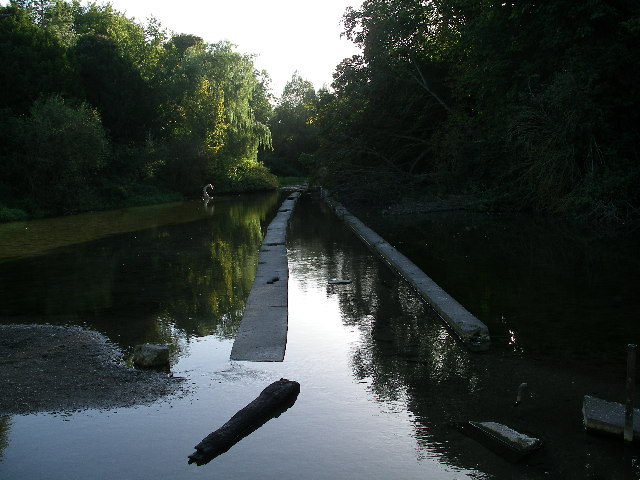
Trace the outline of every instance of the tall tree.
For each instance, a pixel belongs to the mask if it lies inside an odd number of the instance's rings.
[[[57,92],[68,93],[73,89],[73,74],[67,62],[65,46],[57,35],[51,31],[34,24],[29,11],[12,2],[9,6],[0,8],[0,74],[0,108],[9,108],[17,114],[24,114],[28,111],[33,101],[41,95]]]
[[[88,34],[81,37],[71,50],[73,62],[81,80],[84,95],[91,104],[99,110],[103,122],[115,143],[141,142],[149,131],[154,118],[154,108],[152,92],[131,61],[120,53],[115,42],[109,38],[93,34]]]
[[[296,72],[286,84],[274,110],[269,125],[272,133],[273,145],[273,152],[266,152],[263,156],[265,163],[277,173],[284,175],[302,175],[308,173],[310,158],[316,151],[318,147],[317,116],[317,95],[311,82],[304,79]]]
[[[578,3],[568,0],[514,2],[455,0],[365,0],[358,9],[348,9],[344,17],[345,35],[362,49],[362,53],[340,63],[334,75],[334,93],[323,96],[320,119],[324,168],[328,181],[337,181],[351,168],[355,175],[377,176],[384,183],[391,173],[410,185],[418,180],[430,180],[444,190],[484,192],[517,205],[554,210],[582,207],[613,211],[625,205],[640,205],[639,193],[630,186],[640,178],[636,132],[628,126],[638,123],[639,54],[633,43],[638,41],[640,5],[632,0],[596,0]],[[637,207],[622,207],[630,212]],[[372,182],[358,182],[361,187]]]

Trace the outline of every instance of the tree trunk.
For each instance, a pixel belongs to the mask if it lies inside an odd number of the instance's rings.
[[[240,410],[227,422],[221,427],[207,436],[195,447],[196,451],[189,456],[189,463],[205,464],[225,452],[242,439],[256,430],[272,418],[277,417],[295,403],[301,387],[298,382],[285,379],[280,379],[264,389],[257,398]]]

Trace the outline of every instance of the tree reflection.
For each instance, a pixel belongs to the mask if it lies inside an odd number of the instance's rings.
[[[620,232],[600,230],[552,217],[521,215],[493,215],[459,212],[415,216],[372,216],[367,219],[369,225],[432,277],[442,287],[489,327],[493,344],[500,343],[515,352],[540,356],[561,356],[568,362],[612,365],[620,346],[628,344],[628,339],[640,337],[640,324],[636,319],[640,303],[636,288],[640,280],[640,257],[637,253],[638,232]],[[613,320],[603,325],[603,317]],[[616,368],[625,368],[619,361]]]
[[[8,438],[9,430],[11,425],[10,421],[11,417],[9,416],[2,416],[0,419],[0,460],[2,459],[4,450],[8,444]]]
[[[292,254],[305,256],[296,260],[295,264],[302,282],[334,278],[348,278],[353,282],[347,286],[327,285],[327,295],[337,297],[341,308],[343,323],[360,329],[361,339],[352,348],[350,361],[354,377],[360,381],[366,381],[373,396],[380,402],[391,403],[401,401],[425,425],[432,423],[429,419],[452,419],[448,407],[440,402],[426,405],[424,400],[436,389],[444,389],[457,395],[473,394],[478,384],[478,371],[472,367],[468,352],[447,330],[438,315],[418,297],[416,293],[384,263],[364,248],[360,240],[343,226],[332,213],[320,205],[309,205],[310,200],[302,196],[297,209],[312,209],[314,221],[309,221],[310,213],[294,215],[292,227]],[[438,443],[427,429],[416,437],[431,449]],[[322,225],[322,234],[318,234],[318,225]]]
[[[280,204],[278,193],[217,199],[214,215],[202,211],[200,203],[193,201],[190,221],[181,223],[171,218],[145,229],[116,235],[55,250],[48,254],[3,262],[0,283],[3,300],[0,304],[0,320],[4,323],[66,323],[83,324],[102,332],[126,349],[143,342],[170,343],[175,353],[186,347],[189,337],[214,334],[223,338],[234,338],[255,274],[259,247],[263,237],[263,231]],[[144,216],[145,209],[138,209],[139,214]],[[147,225],[142,217],[139,224]]]
[[[540,363],[499,344],[484,354],[472,354],[451,335],[437,315],[398,277],[354,235],[324,205],[315,205],[308,197],[300,197],[293,220],[290,250],[295,259],[296,276],[302,284],[324,285],[330,278],[348,278],[351,285],[326,285],[327,295],[338,299],[343,323],[360,331],[359,339],[351,344],[350,363],[354,378],[367,386],[372,396],[388,411],[408,411],[414,427],[418,458],[435,456],[454,468],[479,470],[497,478],[545,478],[551,469],[559,478],[580,478],[585,467],[599,462],[594,471],[617,471],[611,478],[625,478],[617,474],[629,462],[623,458],[620,450],[600,442],[585,442],[580,411],[582,395],[595,389],[609,394],[614,390],[610,372],[606,378],[595,376],[591,369],[586,372],[569,369],[562,359],[550,357]],[[542,438],[546,445],[524,468],[509,463],[487,451],[483,446],[459,432],[454,425],[471,420],[487,420],[499,422],[525,433],[534,433]],[[516,387],[524,380],[535,386],[535,393],[526,404],[515,408]],[[450,275],[483,275],[468,267],[461,274],[463,249],[458,257],[452,259]],[[549,342],[549,331],[536,332],[543,350]],[[488,286],[476,277],[476,295]],[[433,249],[445,253],[447,244]],[[540,328],[536,322],[526,328]],[[530,304],[521,304],[520,310],[528,308]]]

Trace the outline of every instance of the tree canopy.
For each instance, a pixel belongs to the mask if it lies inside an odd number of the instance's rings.
[[[640,3],[630,0],[515,2],[452,0],[365,0],[359,9],[348,9],[344,16],[345,36],[361,48],[362,54],[343,60],[334,73],[333,92],[324,96],[319,117],[321,149],[318,155],[325,182],[355,194],[358,189],[344,174],[367,176],[371,181],[358,183],[363,187],[378,179],[380,188],[392,178],[407,188],[429,184],[435,192],[476,192],[496,204],[555,211],[576,211],[614,217],[638,214],[640,206],[640,164],[638,156],[639,68]]]
[[[107,4],[90,3],[84,6],[77,0],[13,0],[5,7],[0,7],[0,89],[3,93],[0,105],[0,171],[0,209],[21,209],[31,214],[69,212],[111,206],[132,197],[170,192],[198,196],[203,185],[214,181],[217,192],[275,188],[276,180],[257,159],[259,146],[271,147],[271,137],[267,123],[272,110],[268,98],[268,75],[255,69],[251,55],[239,54],[231,43],[209,44],[197,36],[167,32],[153,17],[141,25]],[[67,200],[54,201],[36,193],[47,189],[45,180],[55,180],[60,187],[74,185]],[[72,190],[82,185],[87,195],[71,198]],[[77,155],[88,154],[84,164]]]
[[[312,163],[312,157],[318,148],[317,111],[318,98],[312,83],[304,79],[296,72],[284,87],[282,94],[273,110],[269,123],[273,141],[273,151],[263,153],[264,162],[276,173],[286,176],[299,176],[308,174]]]
[[[312,84],[295,73],[276,102],[270,94],[268,73],[256,70],[251,56],[237,52],[229,42],[209,43],[194,35],[169,32],[153,17],[142,25],[106,4],[81,5],[79,0],[13,0],[0,10],[0,163],[0,212],[19,208],[31,213],[71,211],[169,191],[197,196],[203,184],[214,182],[217,192],[275,187],[276,181],[265,165],[280,175],[314,175],[327,186],[372,204],[392,200],[406,193],[426,191],[431,195],[464,194],[491,208],[520,208],[560,212],[576,212],[596,218],[640,217],[640,162],[638,157],[640,101],[640,4],[634,0],[563,0],[511,2],[456,0],[364,0],[359,8],[348,8],[343,16],[344,34],[361,52],[337,64],[331,89],[315,90]],[[83,205],[62,202],[56,206],[34,195],[42,173],[57,170],[70,174],[91,193]],[[100,149],[90,168],[76,168],[74,161],[44,154],[66,144],[75,145],[73,127],[33,132],[46,121],[75,121]],[[38,139],[39,151],[23,142],[31,136]]]

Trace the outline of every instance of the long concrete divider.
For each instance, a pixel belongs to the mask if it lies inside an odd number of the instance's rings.
[[[375,252],[381,256],[388,264],[404,278],[440,316],[450,328],[462,341],[466,346],[475,351],[488,350],[490,343],[490,336],[487,326],[479,320],[448,294],[410,260],[352,214],[333,198],[327,190],[321,189],[322,197],[327,205],[329,205],[339,218]]]
[[[281,362],[284,358],[287,340],[288,318],[288,264],[286,248],[286,233],[289,220],[301,191],[297,191],[290,194],[282,204],[276,216],[269,226],[259,252],[257,272],[231,352],[230,360],[264,362]]]

